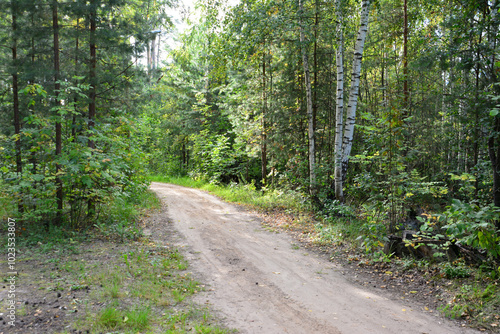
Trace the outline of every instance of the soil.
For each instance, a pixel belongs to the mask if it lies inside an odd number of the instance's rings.
[[[222,320],[225,327],[235,329],[240,333],[272,334],[277,333],[329,333],[399,333],[475,333],[479,331],[466,327],[466,321],[456,322],[442,318],[436,310],[437,306],[449,298],[444,289],[414,270],[400,272],[387,263],[371,265],[348,249],[318,247],[310,242],[308,226],[298,229],[283,228],[283,213],[259,214],[237,205],[228,204],[203,191],[154,182],[150,188],[163,200],[164,209],[147,217],[143,223],[147,238],[137,245],[153,240],[152,247],[179,248],[190,263],[189,269],[198,281],[206,285],[205,291],[195,295],[195,302],[209,308]],[[8,277],[3,274],[0,286],[0,334],[15,333],[87,333],[78,326],[78,320],[87,312],[94,313],[103,306],[98,303],[85,304],[90,295],[103,287],[81,284],[79,280],[66,275],[69,270],[75,271],[85,261],[90,267],[112,262],[135,245],[129,243],[117,244],[108,240],[91,239],[75,251],[54,248],[40,256],[40,251],[20,250],[16,269],[19,273],[16,284],[16,327],[9,326],[4,303],[8,292]]]
[[[440,298],[446,298],[446,292],[423,277],[414,275],[410,272],[394,273],[389,265],[384,263],[366,268],[364,262],[340,250],[322,249],[305,242],[304,233],[277,233],[278,229],[273,227],[272,216],[262,217],[239,206],[226,203],[202,191],[168,184],[154,183],[150,187],[166,203],[167,209],[150,218],[146,231],[158,243],[173,243],[183,250],[195,275],[208,285],[207,291],[197,296],[197,302],[208,305],[222,317],[228,327],[235,328],[241,333],[358,333],[475,333],[479,331],[467,327],[465,322],[455,322],[442,318],[436,310]]]
[[[0,314],[0,334],[22,333],[31,334],[62,333],[90,333],[86,329],[82,331],[76,323],[86,312],[95,313],[101,308],[103,303],[97,302],[87,303],[90,294],[101,288],[91,285],[84,285],[67,272],[76,270],[83,264],[87,267],[99,266],[112,261],[130,249],[130,244],[118,244],[110,241],[93,239],[92,241],[83,245],[83,250],[75,248],[63,250],[59,249],[50,250],[42,254],[19,248],[16,266],[18,273],[15,292],[16,308],[15,326],[9,325],[10,320],[5,306],[8,299],[8,286],[5,275],[0,285],[0,299],[2,306]],[[87,275],[93,275],[89,271]]]

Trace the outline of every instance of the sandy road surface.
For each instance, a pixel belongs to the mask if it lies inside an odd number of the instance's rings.
[[[192,269],[201,280],[209,285],[208,292],[200,294],[198,302],[208,303],[224,317],[227,325],[244,333],[272,334],[277,333],[293,333],[302,334],[319,333],[328,334],[343,333],[348,334],[377,333],[434,333],[438,334],[455,333],[477,333],[470,329],[461,328],[430,313],[425,313],[402,302],[374,294],[348,282],[344,275],[349,275],[342,268],[316,254],[308,254],[306,250],[292,246],[293,240],[284,233],[279,234],[270,232],[263,228],[258,218],[235,205],[228,204],[202,191],[161,183],[153,183],[151,187],[167,206],[167,210],[153,217],[150,228],[153,238],[159,241],[171,239],[172,224],[178,233],[177,246],[185,249]]]

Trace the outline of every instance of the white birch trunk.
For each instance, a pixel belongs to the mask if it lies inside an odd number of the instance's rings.
[[[315,133],[313,118],[312,93],[308,57],[308,51],[307,49],[308,41],[306,41],[304,29],[302,25],[303,1],[299,0],[299,17],[300,39],[301,48],[305,81],[308,127],[309,153],[309,163],[310,185],[310,192],[313,197],[317,194],[316,176],[315,171],[316,167],[315,158]]]
[[[357,106],[359,93],[360,77],[363,51],[368,29],[369,14],[370,0],[363,0],[361,13],[360,24],[357,39],[355,44],[353,66],[351,84],[347,109],[346,114],[346,123],[344,133],[342,149],[342,180],[345,180],[349,160],[352,147]]]
[[[337,40],[336,63],[337,80],[336,85],[337,85],[336,102],[336,119],[335,142],[335,168],[334,172],[335,188],[335,198],[343,203],[344,198],[343,193],[342,157],[342,141],[344,125],[343,121],[344,105],[343,99],[344,97],[344,85],[343,52],[344,54],[343,45],[343,19],[341,11],[341,0],[337,0],[336,3],[337,31]]]

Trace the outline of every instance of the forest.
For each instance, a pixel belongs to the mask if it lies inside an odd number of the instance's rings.
[[[500,253],[500,89],[499,4],[497,0],[309,0],[243,0],[237,3],[209,0],[200,0],[188,18],[189,26],[172,45],[162,45],[160,35],[172,33],[174,26],[170,12],[177,4],[166,0],[74,0],[5,0],[0,3],[0,160],[2,215],[16,218],[28,228],[82,230],[117,220],[112,203],[133,203],[146,191],[151,175],[182,176],[232,188],[242,187],[266,195],[297,198],[327,224],[363,219],[362,240],[368,252],[379,251],[390,235],[400,230],[417,230],[419,239],[441,240],[443,249],[459,244],[478,253],[475,258],[492,264],[496,275]]]
[[[399,257],[400,272],[436,265],[440,268],[425,284],[435,279],[471,277],[456,297],[441,310],[448,316],[468,319],[473,316],[485,328],[498,329],[500,256],[500,5],[498,0],[249,0],[238,1],[198,0],[190,10],[180,11],[187,28],[180,31],[173,11],[183,5],[171,0],[1,0],[0,5],[0,210],[2,229],[15,220],[18,243],[46,253],[57,240],[68,245],[98,235],[98,239],[142,240],[140,209],[153,195],[148,189],[152,181],[177,180],[214,189],[279,221],[286,216],[320,247],[342,247],[346,242],[353,246],[339,257],[383,267],[387,276],[389,263]],[[124,276],[153,269],[149,284],[165,273],[154,264],[142,261],[145,252],[126,250],[118,256]],[[179,291],[195,293],[200,287],[183,276],[178,276],[174,296],[180,302],[185,298]],[[185,270],[186,264],[177,251],[169,251],[164,270]],[[136,332],[148,328],[117,321],[93,327],[103,331],[130,325]],[[133,319],[132,305],[116,319]],[[85,274],[78,291],[91,281]],[[104,281],[112,280],[114,273],[108,272]],[[145,297],[155,301],[160,292]],[[359,261],[358,251],[369,259]]]

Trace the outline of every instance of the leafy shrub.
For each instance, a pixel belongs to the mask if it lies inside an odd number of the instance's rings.
[[[346,204],[341,203],[337,200],[332,200],[334,201],[328,201],[324,203],[323,213],[326,218],[337,217],[355,217],[355,213],[353,208],[350,206]]]
[[[382,214],[377,210],[371,207],[365,207],[365,209],[368,209],[365,214],[366,221],[361,227],[360,232],[362,233],[357,239],[362,241],[361,246],[365,248],[366,253],[373,253],[378,250],[384,246],[384,242],[387,241],[387,227],[385,222],[386,220],[386,215]]]
[[[459,278],[465,278],[470,276],[472,271],[462,262],[458,262],[452,263],[446,262],[441,266],[441,271],[446,277],[450,279]]]
[[[451,239],[464,243],[473,247],[483,249],[491,259],[500,257],[500,236],[494,223],[500,219],[500,208],[496,207],[492,204],[481,207],[475,204],[467,203],[454,199],[452,203],[442,215],[445,219],[446,223],[443,228]]]

